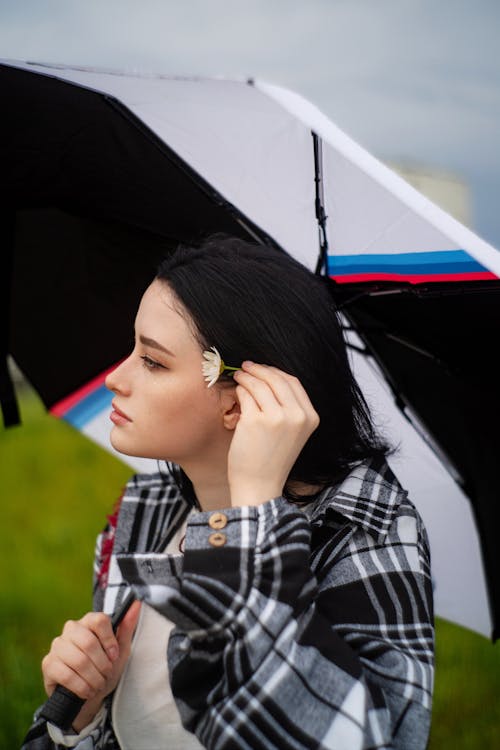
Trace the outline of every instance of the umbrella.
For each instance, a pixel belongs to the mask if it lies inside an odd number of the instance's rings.
[[[103,386],[105,373],[128,352],[136,304],[160,257],[179,241],[193,241],[213,231],[225,231],[284,249],[304,264],[330,276],[332,291],[343,313],[355,372],[374,411],[386,420],[402,449],[395,468],[424,517],[429,533],[434,565],[436,613],[496,639],[500,620],[499,555],[494,534],[498,524],[494,459],[498,446],[494,426],[499,413],[498,368],[492,347],[498,332],[500,293],[500,256],[496,250],[438,208],[354,142],[308,102],[292,92],[259,81],[152,76],[43,64],[4,61],[0,66],[0,87],[4,108],[1,144],[5,256],[2,347],[1,391],[5,423],[17,421],[15,399],[4,360],[10,352],[50,410],[108,448],[110,395]],[[151,463],[130,459],[134,468],[151,470]]]

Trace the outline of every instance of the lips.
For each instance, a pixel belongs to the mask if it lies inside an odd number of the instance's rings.
[[[114,402],[112,402],[113,413],[111,414],[115,414],[122,419],[131,422],[132,420],[124,412],[120,410]]]

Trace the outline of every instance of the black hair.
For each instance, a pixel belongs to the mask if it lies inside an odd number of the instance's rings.
[[[341,325],[328,279],[315,274],[285,253],[273,247],[256,244],[224,235],[213,235],[198,245],[181,245],[159,265],[157,279],[167,284],[188,312],[196,327],[195,335],[203,349],[216,346],[226,364],[238,367],[244,359],[274,366],[297,377],[304,387],[320,418],[320,424],[307,441],[290,472],[288,480],[323,486],[340,481],[353,466],[363,460],[387,455],[389,448],[375,430],[368,407],[351,371]]]

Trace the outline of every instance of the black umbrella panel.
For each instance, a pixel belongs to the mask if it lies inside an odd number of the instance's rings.
[[[470,500],[482,543],[482,552],[488,585],[494,640],[499,637],[500,612],[499,549],[497,533],[500,523],[496,469],[496,463],[500,450],[498,427],[500,420],[500,362],[495,348],[500,336],[500,283],[495,281],[439,284],[417,287],[378,283],[371,288],[337,284],[335,294],[337,301],[366,345],[366,352],[375,358],[390,385],[402,411],[415,415],[425,427],[440,455]],[[449,518],[449,533],[453,536],[453,518]]]
[[[217,231],[275,243],[233,207],[114,98],[65,81],[0,64],[0,89],[4,106],[0,131],[0,157],[2,168],[1,202],[3,246],[1,357],[2,368],[1,393],[5,422],[16,422],[16,407],[6,368],[6,355],[10,352],[48,408],[121,359],[130,349],[136,303],[154,276],[158,261],[178,242],[193,241]]]

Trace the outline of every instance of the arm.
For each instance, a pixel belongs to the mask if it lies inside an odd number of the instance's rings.
[[[94,561],[94,606],[97,612],[88,613],[80,620],[66,623],[61,635],[53,641],[51,649],[42,662],[42,669],[46,691],[49,696],[57,683],[63,684],[74,692],[88,699],[73,724],[74,731],[63,732],[39,716],[39,708],[35,714],[34,721],[22,745],[22,750],[53,750],[57,748],[70,747],[85,750],[104,748],[111,750],[115,747],[114,735],[110,726],[106,696],[110,693],[127,659],[138,610],[136,604],[127,618],[129,622],[119,629],[116,639],[111,630],[109,617],[98,612],[102,607],[104,591],[107,581],[107,574],[115,533],[120,497],[104,530],[97,538]],[[118,649],[117,655],[113,654],[113,649]],[[113,667],[109,660],[112,654]]]

